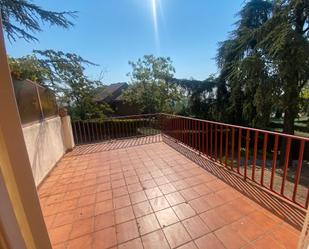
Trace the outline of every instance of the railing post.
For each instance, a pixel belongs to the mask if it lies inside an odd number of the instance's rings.
[[[309,207],[306,212],[306,214],[302,229],[299,239],[297,249],[308,249],[309,247],[309,235],[308,231],[309,221]]]

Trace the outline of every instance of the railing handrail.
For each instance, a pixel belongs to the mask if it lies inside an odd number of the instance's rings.
[[[278,132],[266,130],[255,128],[243,126],[235,125],[227,123],[222,123],[220,122],[203,119],[201,119],[190,117],[172,114],[162,113],[157,113],[161,115],[162,115],[175,117],[188,119],[198,121],[207,122],[213,124],[227,126],[234,128],[242,129],[246,129],[251,131],[255,131],[263,133],[267,133],[269,134],[282,136],[295,139],[302,140],[309,142],[309,137],[306,137],[288,134],[282,132]]]

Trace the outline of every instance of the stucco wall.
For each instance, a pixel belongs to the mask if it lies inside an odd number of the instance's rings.
[[[63,156],[66,151],[66,149],[63,137],[63,132],[61,118],[59,117],[54,117],[56,118],[48,119],[40,123],[36,123],[29,126],[23,128],[24,137],[29,157],[36,186],[38,186],[44,178],[55,165],[58,160]]]

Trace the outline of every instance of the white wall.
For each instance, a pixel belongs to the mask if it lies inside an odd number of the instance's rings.
[[[65,153],[67,149],[65,145],[62,124],[60,117],[57,117],[49,119],[43,121],[43,122],[32,124],[23,128],[24,137],[29,157],[36,186],[38,186],[44,178],[50,171],[54,167],[57,162]]]

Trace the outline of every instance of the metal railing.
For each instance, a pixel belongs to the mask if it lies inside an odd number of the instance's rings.
[[[116,139],[128,138],[146,136],[161,134],[167,136],[205,156],[217,164],[270,191],[304,208],[308,207],[309,199],[309,138],[269,131],[233,125],[222,123],[186,117],[167,114],[151,114],[149,115],[140,115],[120,117],[103,120],[76,121],[72,123],[73,133],[76,144],[85,144],[101,142]]]
[[[272,192],[302,207],[308,207],[309,197],[308,185],[309,181],[309,167],[308,162],[309,150],[309,138],[302,137],[280,133],[233,125],[197,119],[173,115],[161,114],[161,125],[162,133],[173,138],[224,167],[242,176],[246,180],[250,180]]]
[[[159,120],[159,116],[155,114],[150,114],[148,115],[139,115],[125,116],[110,118],[102,120],[72,121],[72,127],[74,139],[76,145],[102,142],[117,139],[121,139],[126,138],[148,136],[153,135],[160,134]]]

